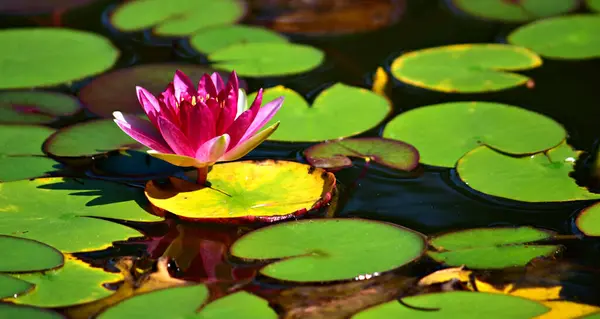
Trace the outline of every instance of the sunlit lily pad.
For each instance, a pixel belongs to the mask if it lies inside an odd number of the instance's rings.
[[[227,25],[204,29],[191,36],[189,40],[190,46],[199,52],[206,54],[210,54],[231,45],[246,43],[288,43],[287,38],[280,34],[267,29],[254,26],[242,25]]]
[[[468,14],[485,19],[496,20],[511,22],[523,22],[547,17],[567,13],[576,9],[579,4],[577,0],[519,0],[515,1],[501,0],[453,0],[452,3],[460,10]]]
[[[21,295],[28,292],[34,288],[34,285],[30,283],[13,277],[9,275],[3,274],[0,273],[0,299],[17,296]],[[2,318],[2,313],[0,310],[0,318]]]
[[[267,125],[271,125],[278,121],[282,122],[277,130],[271,135],[270,140],[295,142],[314,142],[352,136],[365,132],[379,124],[391,111],[391,105],[386,99],[368,90],[343,84],[337,83],[321,92],[315,99],[313,104],[309,105],[301,95],[290,89],[280,86],[273,87],[265,90],[263,100],[268,101],[284,95],[284,105]],[[256,92],[247,97],[250,101],[255,98]]]
[[[587,236],[600,236],[600,203],[596,203],[591,206],[584,209],[578,216],[576,220],[577,227]]]
[[[317,220],[306,220],[282,223],[260,229],[249,233],[237,240],[231,247],[231,255],[248,260],[277,260],[259,270],[261,274],[280,280],[299,282],[316,282],[358,279],[368,279],[381,273],[398,268],[420,257],[425,247],[422,235],[403,227],[380,222],[358,219],[321,219]]]
[[[279,220],[295,216],[328,203],[335,188],[335,176],[320,169],[315,169],[308,165],[294,162],[266,160],[267,161],[242,161],[214,165],[208,177],[211,187],[203,187],[196,184],[175,179],[166,186],[151,180],[146,186],[146,195],[153,205],[184,218],[194,220],[209,220],[229,222],[246,222]]]
[[[238,0],[136,0],[123,3],[113,12],[110,19],[113,26],[119,30],[128,32],[137,31],[153,28],[153,33],[162,36],[183,36],[191,34],[203,28],[218,25],[230,24],[242,18],[245,12],[244,3]]]
[[[48,178],[31,181],[18,181],[0,185],[0,196],[3,200],[0,206],[0,234],[9,235],[37,240],[52,246],[63,252],[72,252],[98,250],[110,246],[112,242],[142,236],[138,231],[114,222],[82,216],[101,217],[136,221],[159,221],[159,217],[150,214],[138,205],[147,203],[141,190],[132,188],[121,184],[93,180],[77,179]]]
[[[542,62],[539,56],[530,50],[520,47],[502,44],[459,44],[425,49],[407,53],[400,56],[391,64],[391,71],[394,76],[401,81],[419,87],[443,92],[462,93],[485,92],[498,91],[526,84],[532,80],[526,76],[509,72],[530,69],[540,66]]]
[[[352,166],[352,161],[349,157],[358,158],[362,158],[388,167],[393,169],[409,171],[417,167],[419,160],[419,152],[411,145],[400,141],[378,138],[352,138],[348,139],[335,140],[314,145],[303,152],[308,161],[312,166],[328,169],[339,169]]]
[[[563,16],[539,20],[521,27],[511,33],[508,37],[508,41],[513,44],[526,47],[547,58],[562,59],[587,59],[600,57],[600,20],[600,15],[590,15],[581,14],[573,15]]]
[[[424,164],[447,167],[453,167],[458,159],[471,150],[483,144],[510,154],[529,154],[547,150],[560,144],[566,137],[566,131],[560,124],[549,118],[537,113],[513,106],[503,104],[487,102],[451,102],[421,107],[402,113],[387,124],[383,133],[383,137],[399,140],[415,146],[421,155],[420,161]]]
[[[525,245],[529,243],[552,237],[553,233],[529,227],[519,227],[517,228],[487,228],[463,230],[438,236],[430,240],[430,244],[438,251],[427,252],[433,259],[451,266],[458,266],[465,265],[472,269],[498,269],[510,267],[524,266],[535,257],[551,255],[559,250],[560,246],[552,245]]]
[[[63,28],[14,28],[0,30],[0,43],[11,44],[4,46],[0,53],[0,58],[3,62],[0,80],[0,89],[8,89],[53,86],[77,80],[100,73],[110,68],[117,60],[120,53],[111,43],[108,39],[96,34],[82,31]]]
[[[55,92],[43,91],[9,91],[0,93],[0,123],[23,124],[42,124],[51,123],[61,116],[70,116],[80,110],[81,106],[78,100],[73,96]]]
[[[40,319],[61,319],[65,317],[53,311],[40,308],[27,306],[17,305],[6,303],[0,303],[0,317],[5,318],[17,318]]]
[[[485,194],[526,202],[557,202],[595,199],[600,198],[600,194],[591,193],[586,189],[577,185],[575,180],[568,175],[573,169],[573,164],[577,157],[577,153],[564,143],[544,153],[540,153],[519,157],[515,157],[504,155],[485,146],[481,146],[468,153],[458,161],[456,169],[461,180],[471,188]]]
[[[63,255],[54,248],[40,242],[33,240],[3,235],[0,235],[0,250],[2,253],[2,257],[0,260],[0,272],[8,272],[12,273],[23,272],[30,272],[47,270],[59,267],[63,265]]]
[[[402,298],[403,302],[412,307],[408,307],[395,300],[373,307],[351,317],[353,319],[407,318],[422,319],[451,318],[478,319],[482,318],[491,319],[530,319],[545,313],[550,309],[537,302],[523,298],[499,294],[458,291],[427,294]]]
[[[144,152],[129,150],[118,154],[114,154],[102,159],[95,160],[92,169],[93,176],[100,176],[104,179],[127,180],[145,180],[153,178],[167,177],[183,171],[182,167],[175,166],[169,163],[154,157]]]
[[[324,53],[319,49],[306,45],[287,43],[270,42],[262,43],[254,43],[250,42],[231,45],[216,51],[209,55],[208,59],[213,62],[212,66],[218,69],[229,71],[235,70],[240,76],[259,77],[279,76],[290,75],[309,71],[319,66],[324,61]]]

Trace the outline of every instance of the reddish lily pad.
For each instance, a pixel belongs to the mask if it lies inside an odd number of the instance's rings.
[[[43,91],[9,91],[0,93],[0,123],[29,124],[46,124],[55,121],[58,117],[65,116],[71,116],[80,110],[81,106],[78,99],[70,95],[55,92]]]
[[[0,12],[10,14],[22,15],[43,14],[73,9],[85,6],[99,0],[46,0],[42,1],[36,0],[21,0],[17,1],[7,0],[0,0]]]
[[[563,14],[570,12],[577,9],[579,5],[578,0],[497,0],[452,0],[452,3],[460,10],[473,16],[485,19],[513,22],[523,22]]]
[[[408,171],[412,170],[418,166],[419,160],[419,154],[416,148],[409,144],[399,141],[381,138],[350,138],[330,141],[312,146],[303,152],[308,161],[313,166],[328,169],[339,169],[352,166],[352,160],[348,157],[362,158],[368,161],[372,161],[390,168],[399,170]]]
[[[585,235],[589,236],[600,237],[600,203],[595,203],[595,204],[582,210],[578,216],[576,220],[576,225]]]

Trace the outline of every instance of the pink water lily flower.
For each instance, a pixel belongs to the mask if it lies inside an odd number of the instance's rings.
[[[134,139],[151,149],[148,153],[177,166],[196,167],[199,173],[199,182],[206,178],[207,168],[217,162],[237,160],[247,154],[270,136],[278,126],[278,122],[259,132],[262,127],[276,114],[283,102],[283,97],[274,100],[261,107],[262,97],[262,88],[258,93],[252,104],[248,106],[245,92],[239,88],[237,75],[233,71],[226,85],[218,73],[206,74],[201,78],[197,89],[186,75],[178,70],[175,74],[174,79],[158,98],[142,87],[136,87],[138,99],[148,117],[149,121],[134,115],[113,112],[115,122],[122,130]]]

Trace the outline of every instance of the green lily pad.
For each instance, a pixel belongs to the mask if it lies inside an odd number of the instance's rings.
[[[63,252],[75,252],[97,250],[108,247],[115,241],[141,236],[138,231],[113,222],[96,218],[89,218],[84,216],[100,217],[136,221],[157,221],[162,219],[145,211],[137,202],[146,203],[142,191],[120,184],[94,180],[78,179],[47,178],[30,181],[18,181],[0,185],[0,195],[3,199],[0,209],[0,234],[9,235],[37,240],[52,246]]]
[[[596,312],[588,315],[583,316],[577,319],[600,319],[600,312]]]
[[[44,177],[47,177],[52,175],[60,164],[57,162],[49,158],[40,156],[6,156],[0,155],[0,182],[10,182],[20,180]]]
[[[138,149],[143,150],[147,149],[121,130],[112,120],[107,119],[105,120],[95,120],[76,124],[59,130],[54,134],[48,138],[44,145],[44,150],[50,155],[61,158],[88,157],[96,156],[120,149]]]
[[[573,164],[577,157],[577,153],[564,143],[546,152],[520,157],[507,156],[484,146],[479,147],[468,153],[457,162],[456,170],[461,180],[470,187],[482,193],[494,196],[526,202],[560,202],[596,199],[600,198],[600,194],[591,193],[586,189],[577,185],[575,180],[568,175],[573,171]]]
[[[63,319],[63,316],[55,312],[48,310],[40,308],[18,305],[11,304],[7,303],[0,303],[0,317],[5,318],[17,318],[40,319]]]
[[[524,245],[528,243],[552,237],[553,233],[529,227],[520,227],[516,228],[485,228],[464,230],[450,233],[435,237],[429,243],[438,251],[427,252],[433,259],[451,266],[458,266],[465,265],[472,269],[499,269],[513,267],[524,266],[534,258],[540,256],[546,256],[554,253],[561,248],[555,245]]]
[[[92,171],[94,175],[101,176],[105,179],[128,180],[136,180],[140,179],[144,180],[172,176],[179,172],[183,172],[183,168],[156,158],[144,152],[129,150],[118,154],[111,155],[106,158],[95,160],[93,164]]]
[[[295,91],[281,86],[271,88],[264,90],[263,101],[270,101],[284,95],[284,105],[271,120],[267,125],[271,125],[278,121],[282,122],[280,126],[271,136],[269,140],[292,142],[317,142],[360,134],[371,129],[379,124],[391,112],[391,105],[385,98],[370,91],[360,88],[337,83],[321,92],[314,101],[313,105],[309,105],[303,97]],[[255,99],[256,93],[252,93],[247,99],[251,100]]]
[[[416,319],[456,318],[473,319],[485,318],[490,319],[530,319],[548,312],[549,308],[535,301],[519,297],[501,294],[458,291],[428,294],[402,298],[404,303],[413,307],[432,309],[428,311],[421,309],[410,308],[396,301],[391,301],[365,310],[351,317],[353,319],[407,318]]]
[[[37,241],[4,235],[0,235],[0,251],[2,251],[2,259],[0,259],[0,272],[30,272],[47,270],[62,267],[64,259],[62,253],[52,247]]]
[[[411,85],[432,90],[451,93],[466,93],[498,91],[530,83],[531,79],[526,76],[509,72],[513,71],[526,70],[538,67],[542,64],[540,57],[530,50],[516,46],[501,44],[458,44],[424,49],[407,53],[395,59],[391,65],[391,72],[397,79]]]
[[[521,0],[517,1],[497,0],[453,0],[452,3],[460,10],[470,15],[486,19],[513,22],[523,22],[563,14],[576,10],[579,4],[577,0]]]
[[[21,280],[5,274],[0,274],[0,299],[17,296],[21,295],[28,292],[34,288],[34,285],[25,281]],[[0,309],[0,318],[2,318],[2,313]]]
[[[245,4],[238,0],[137,0],[121,4],[113,13],[110,19],[113,26],[119,30],[129,32],[153,28],[153,33],[160,36],[184,36],[189,35],[203,28],[219,25],[230,24],[242,18],[245,12]]]
[[[448,167],[454,167],[456,161],[466,153],[480,145],[486,145],[509,154],[530,154],[546,150],[559,145],[566,137],[566,131],[560,124],[544,115],[513,106],[498,103],[484,102],[451,102],[421,107],[402,113],[388,123],[383,132],[383,137],[402,141],[413,145],[419,150],[421,163],[437,166]]]
[[[93,33],[63,28],[14,28],[0,30],[0,43],[11,44],[4,46],[0,53],[0,58],[3,62],[0,80],[0,89],[9,89],[52,86],[78,80],[100,73],[112,67],[119,57],[120,52],[111,43],[108,39]]]
[[[595,203],[595,204],[582,210],[578,216],[576,220],[576,225],[585,235],[590,236],[600,236],[600,203]]]
[[[273,309],[269,307],[268,301],[250,293],[244,291],[240,291],[216,300],[203,308],[196,317],[204,319],[225,319],[234,318],[242,316],[248,319],[275,319],[279,317]]]
[[[534,22],[521,27],[512,32],[508,37],[508,41],[515,45],[526,47],[547,58],[560,59],[588,59],[600,57],[600,34],[598,31],[600,28],[600,15],[578,14],[545,19]]]
[[[351,138],[326,142],[312,146],[303,152],[308,161],[312,166],[328,169],[339,169],[352,166],[352,160],[348,157],[362,158],[397,170],[410,171],[417,167],[419,162],[419,154],[416,148],[409,144],[400,141],[378,138]]]
[[[600,0],[586,0],[586,4],[589,9],[595,11],[600,12]]]
[[[63,267],[49,272],[13,275],[17,278],[31,283],[36,285],[34,290],[26,294],[9,300],[16,303],[44,307],[62,307],[89,302],[103,298],[113,293],[111,291],[103,287],[104,284],[118,281],[123,279],[122,275],[117,273],[109,273],[100,268],[93,268],[83,262],[71,258],[67,259]]]
[[[174,178],[171,184],[165,185],[151,181],[146,184],[146,196],[154,206],[163,209],[186,219],[197,220],[208,220],[228,222],[247,222],[279,220],[296,216],[328,203],[335,188],[335,176],[320,169],[315,169],[308,165],[294,162],[267,160],[263,161],[241,161],[214,165],[207,178],[212,187],[206,187]]]
[[[281,76],[289,75],[306,72],[316,68],[324,61],[324,53],[319,49],[306,45],[273,42],[257,43],[250,42],[231,45],[211,53],[207,58],[214,63],[211,65],[217,69],[229,71],[235,70],[240,76],[258,77]]]
[[[201,30],[190,37],[189,42],[192,48],[204,54],[210,54],[234,44],[253,43],[287,43],[288,41],[286,37],[278,33],[272,31],[268,29],[254,26],[242,25],[225,25]]]
[[[78,100],[73,96],[55,92],[43,91],[9,91],[0,93],[0,123],[19,124],[46,124],[54,121],[61,116],[69,116],[74,114],[80,110],[81,106]]]
[[[318,220],[304,220],[277,224],[256,230],[245,235],[236,241],[231,248],[231,254],[239,258],[262,261],[279,259],[260,269],[260,273],[266,276],[281,280],[299,282],[319,282],[358,279],[368,279],[381,273],[398,268],[420,257],[425,247],[422,235],[403,227],[381,222],[358,219],[320,219]]]

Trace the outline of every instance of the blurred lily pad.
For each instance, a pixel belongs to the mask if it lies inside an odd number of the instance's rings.
[[[0,92],[0,122],[12,124],[45,124],[53,122],[59,117],[72,115],[81,109],[78,99],[70,95],[55,92],[45,91],[7,91],[5,92]]]
[[[217,1],[211,0],[136,0],[123,3],[112,13],[110,20],[112,25],[119,30],[127,32],[143,30],[153,28],[153,33],[162,36],[184,36],[189,35],[203,28],[218,25],[230,24],[242,18],[245,12],[245,4],[239,0],[221,0]]]
[[[34,285],[30,283],[13,277],[9,275],[1,274],[0,272],[0,299],[11,297],[15,297],[23,294],[28,292],[34,288]],[[2,318],[2,312],[0,309],[0,318]]]
[[[43,243],[33,240],[10,236],[0,235],[0,251],[2,251],[2,259],[0,259],[0,272],[18,273],[23,272],[30,272],[48,270],[61,267],[64,261],[63,255],[56,249]]]
[[[546,150],[559,145],[566,137],[566,131],[559,123],[541,114],[517,107],[505,104],[486,102],[451,102],[417,108],[400,114],[388,123],[384,129],[383,136],[387,138],[398,140],[414,145],[419,151],[422,163],[435,166],[454,167],[456,161],[466,153],[480,145],[485,145],[508,154],[530,154]]]
[[[508,36],[508,41],[515,45],[526,47],[547,58],[560,59],[590,59],[600,57],[600,20],[600,15],[582,14],[572,15],[549,18],[533,22],[517,29]]]
[[[523,298],[500,294],[459,291],[426,294],[402,298],[402,302],[412,307],[408,307],[395,300],[365,310],[351,317],[353,319],[407,318],[422,319],[452,318],[477,319],[481,318],[494,319],[510,318],[515,319],[530,319],[548,312],[549,308],[537,302]],[[423,309],[434,309],[429,311]]]
[[[600,236],[600,203],[596,203],[589,207],[588,207],[581,211],[576,220],[576,225],[585,235],[597,237]]]
[[[294,162],[267,160],[263,161],[241,161],[214,165],[208,177],[211,187],[205,187],[178,179],[172,179],[168,185],[163,185],[154,181],[147,182],[145,194],[153,205],[184,218],[194,220],[210,220],[224,222],[240,222],[271,221],[290,218],[326,204],[330,201],[335,185],[335,176],[320,169],[314,169],[308,165]]]
[[[430,245],[434,247],[437,251],[429,251],[428,255],[434,259],[450,266],[459,266],[464,265],[472,269],[499,269],[513,267],[524,266],[537,256],[548,256],[559,250],[561,246],[551,245],[525,245],[529,243],[552,237],[553,233],[529,227],[518,227],[514,228],[486,228],[462,230],[437,236],[430,240]]]
[[[305,220],[282,223],[262,228],[244,235],[233,244],[230,251],[233,256],[247,260],[274,261],[261,269],[260,273],[266,276],[281,280],[299,282],[319,282],[358,279],[366,279],[400,267],[420,257],[425,248],[424,237],[420,234],[403,227],[381,222],[359,219],[320,219],[316,220]]]
[[[253,43],[287,43],[288,41],[286,37],[270,30],[254,26],[242,25],[225,25],[201,30],[190,37],[189,42],[192,48],[204,54],[210,54],[234,44]]]
[[[380,138],[372,138],[355,138],[335,140],[326,142],[312,146],[303,152],[308,161],[312,166],[328,169],[339,169],[352,166],[352,160],[348,157],[361,158],[375,162],[393,169],[408,171],[412,170],[418,166],[419,160],[419,154],[416,148],[409,144],[399,141]]]
[[[271,125],[278,121],[282,123],[268,140],[292,142],[314,142],[352,136],[365,132],[379,124],[390,112],[392,107],[386,99],[368,90],[339,83],[336,83],[319,94],[310,106],[299,93],[282,86],[278,86],[264,90],[263,101],[270,101],[279,97],[284,96],[284,105],[267,125]],[[247,99],[251,100],[255,99],[256,93],[252,93]]]
[[[526,70],[538,67],[542,64],[540,57],[530,50],[517,46],[501,44],[456,44],[419,50],[404,54],[394,60],[391,65],[391,73],[400,81],[419,87],[437,91],[453,93],[466,93],[498,91],[526,84],[532,80],[526,76],[508,71]]]
[[[235,70],[240,76],[258,77],[281,76],[289,75],[306,72],[316,68],[324,61],[324,53],[317,48],[306,45],[278,42],[255,43],[251,42],[231,45],[213,52],[207,57],[213,64],[211,65],[217,69],[229,71]]]
[[[140,205],[147,203],[141,191],[121,184],[93,180],[79,179],[46,178],[29,181],[20,181],[2,184],[0,188],[0,195],[3,199],[0,209],[0,234],[32,239],[48,244],[63,252],[75,252],[97,250],[109,247],[113,242],[141,236],[141,232],[114,222],[92,217],[111,218],[119,220],[142,221],[157,221],[162,219],[145,211]]]
[[[591,10],[595,11],[600,12],[600,0],[586,0],[586,4],[590,10]]]
[[[452,0],[453,5],[460,10],[470,15],[485,19],[496,20],[511,22],[524,22],[557,15],[564,14],[577,9],[579,4],[577,0],[520,0],[516,1],[498,0]]]
[[[0,303],[0,317],[5,318],[17,318],[40,319],[61,319],[65,317],[53,311],[40,308],[27,306],[17,305],[6,303]]]
[[[600,198],[600,194],[591,193],[586,189],[577,185],[575,180],[568,175],[573,171],[573,165],[578,155],[565,143],[564,143],[544,153],[517,157],[504,155],[485,146],[481,146],[468,153],[457,162],[456,170],[461,180],[471,188],[485,194],[526,202],[558,202],[596,199]]]
[[[83,31],[60,28],[13,28],[0,30],[0,43],[6,44],[0,52],[0,60],[4,61],[2,67],[2,75],[0,79],[0,89],[9,89],[53,86],[85,78],[102,72],[112,67],[117,60],[120,53],[109,40],[99,35]]]

